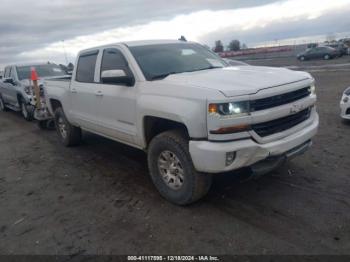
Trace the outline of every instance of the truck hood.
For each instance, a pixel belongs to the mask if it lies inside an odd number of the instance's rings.
[[[258,92],[259,90],[282,85],[309,79],[311,79],[311,76],[305,72],[294,71],[284,68],[265,67],[257,66],[239,66],[235,67],[230,67],[191,72],[171,75],[164,79],[163,81],[168,81],[172,83],[189,85],[197,87],[219,90],[223,94],[228,97],[253,94]]]

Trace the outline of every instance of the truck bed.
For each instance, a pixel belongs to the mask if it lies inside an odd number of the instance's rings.
[[[65,77],[54,78],[45,80],[44,84],[45,88],[45,94],[46,104],[50,105],[49,101],[52,99],[55,99],[59,101],[65,100],[65,95],[69,92],[71,81],[71,76],[63,76]],[[50,106],[48,106],[50,113],[53,114],[52,108],[50,108]]]

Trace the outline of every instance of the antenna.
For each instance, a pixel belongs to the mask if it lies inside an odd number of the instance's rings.
[[[68,61],[66,52],[64,42],[64,40],[62,40],[62,45],[65,57],[66,65],[68,64]]]

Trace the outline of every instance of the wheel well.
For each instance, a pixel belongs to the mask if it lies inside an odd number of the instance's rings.
[[[157,117],[147,116],[145,117],[144,118],[144,133],[147,146],[152,139],[152,138],[161,133],[165,131],[175,129],[179,129],[183,130],[186,136],[189,137],[188,131],[186,126],[182,123],[167,119]]]
[[[19,106],[21,103],[22,95],[17,93],[17,99]]]
[[[55,99],[50,99],[50,101],[51,107],[53,112],[55,112],[56,109],[60,107],[62,107],[62,105],[60,101]]]

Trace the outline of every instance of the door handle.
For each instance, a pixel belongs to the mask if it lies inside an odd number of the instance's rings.
[[[77,93],[77,90],[74,88],[72,88],[71,91],[71,93]]]
[[[97,96],[103,96],[103,95],[102,91],[96,91],[95,94]]]

